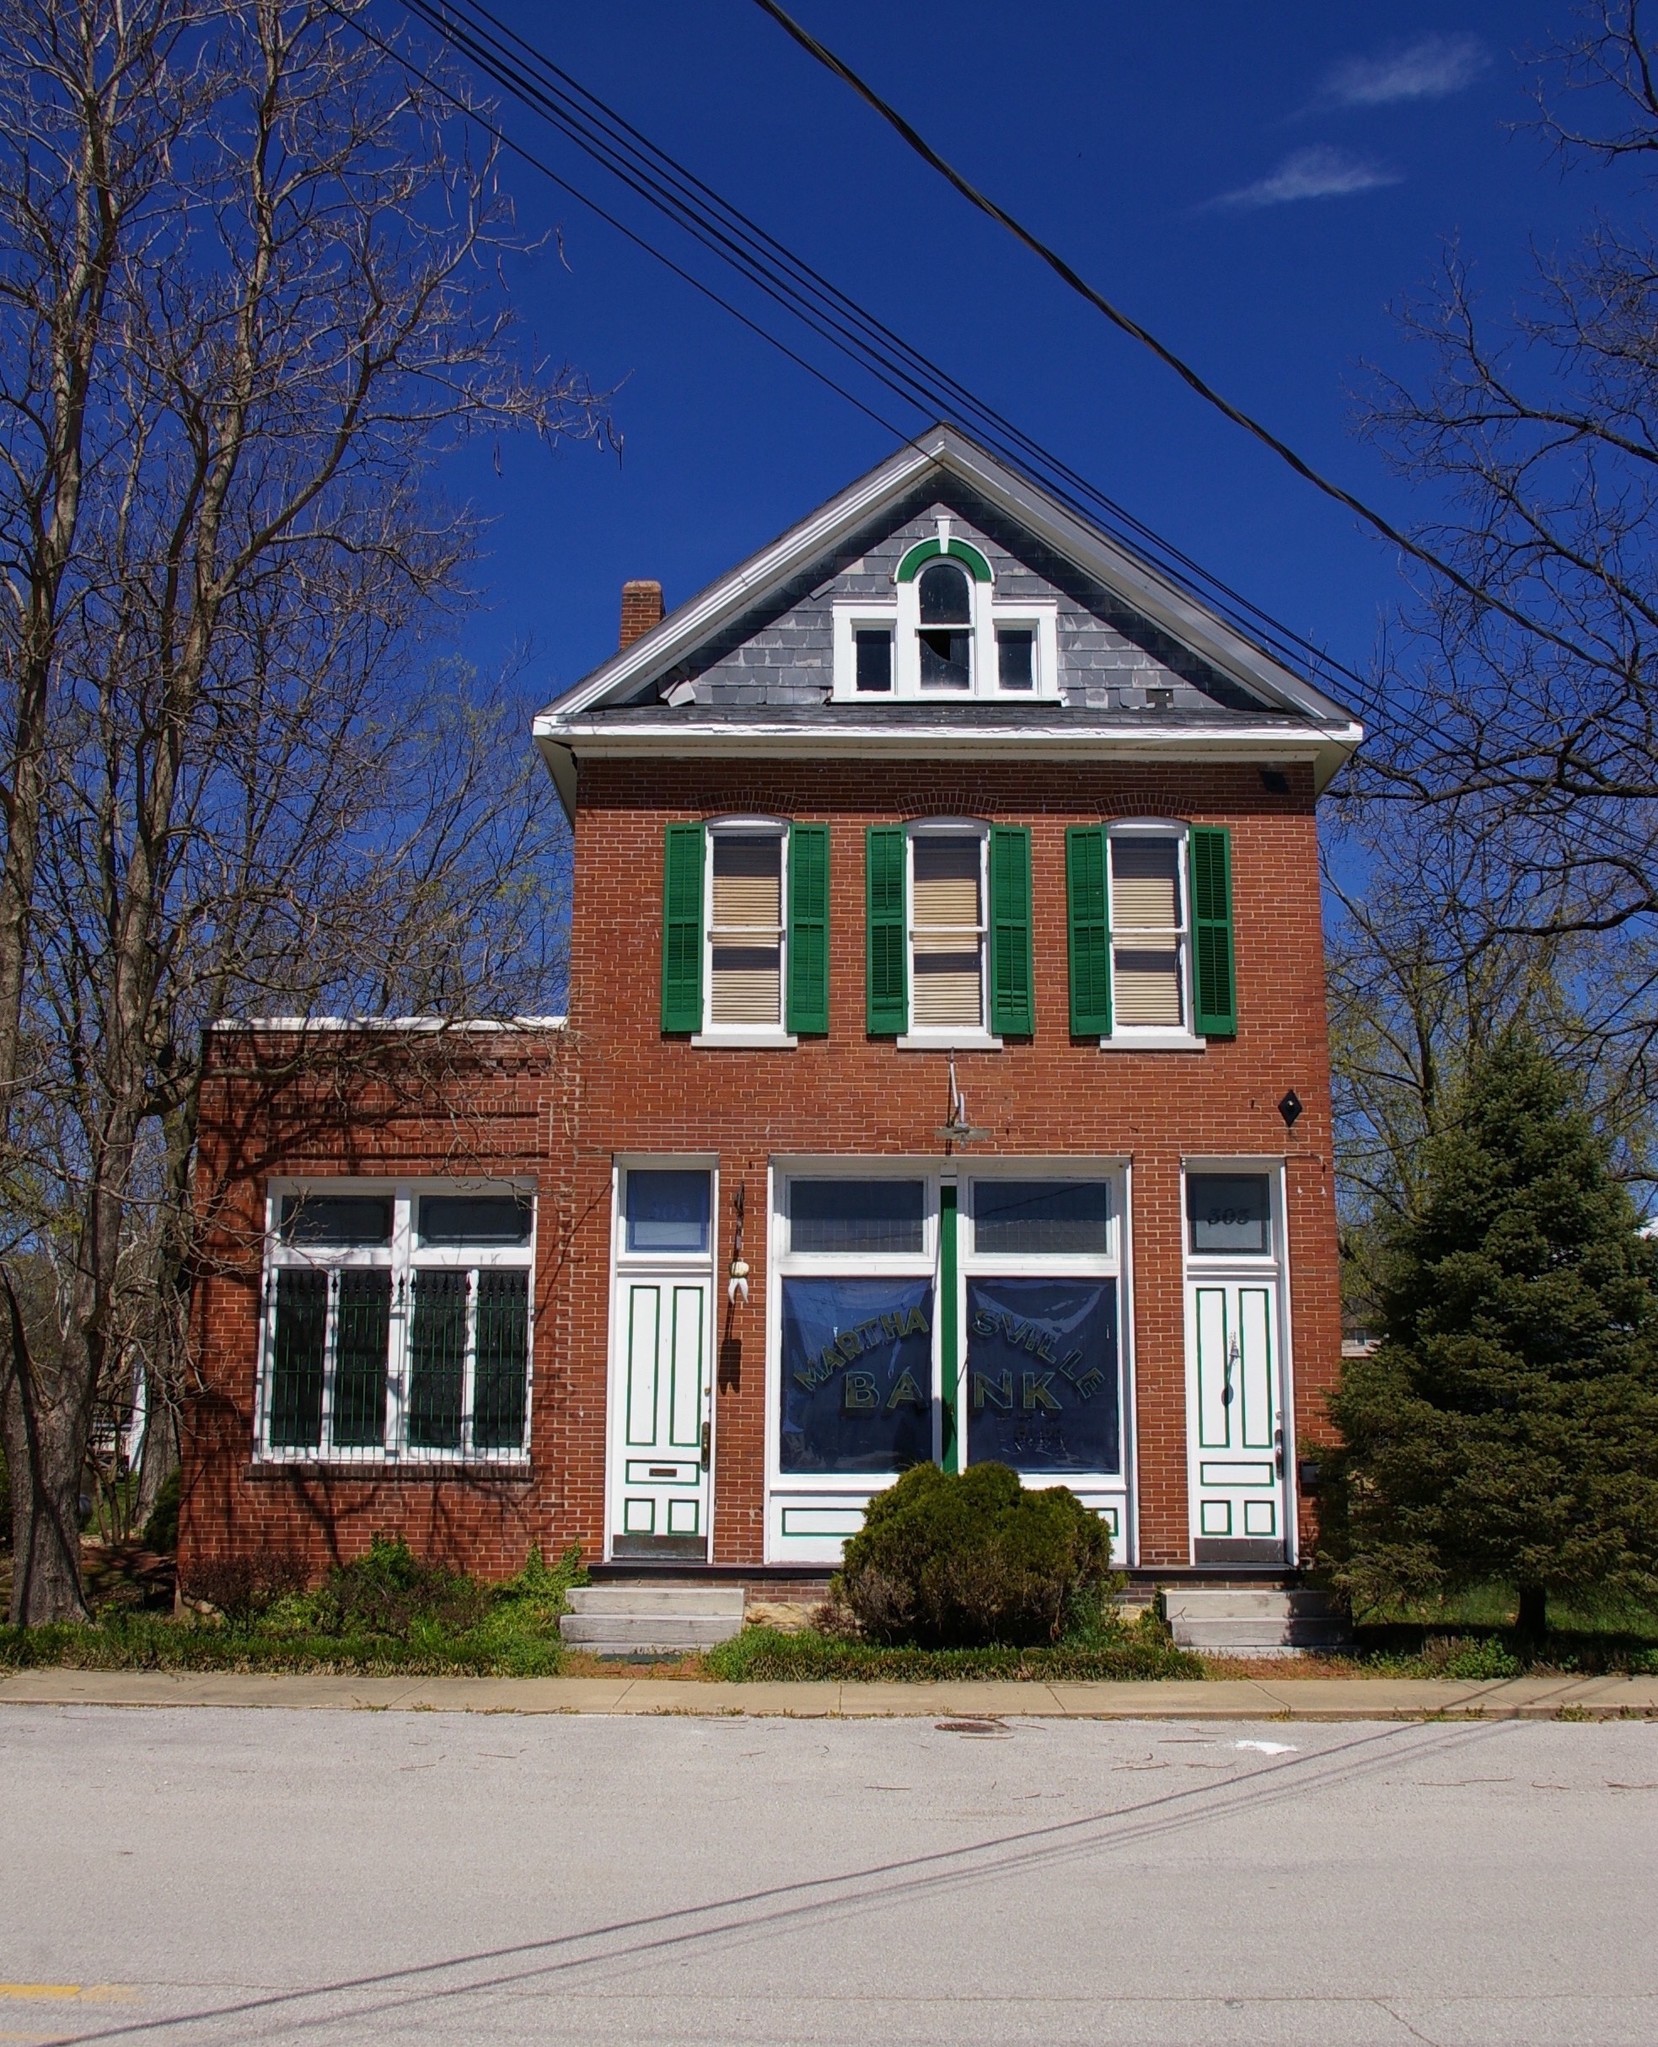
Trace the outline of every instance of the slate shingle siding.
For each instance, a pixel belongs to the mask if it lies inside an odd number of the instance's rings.
[[[833,686],[832,616],[835,600],[890,600],[897,561],[914,542],[933,536],[940,513],[950,515],[953,533],[979,547],[993,564],[997,596],[1010,602],[1057,601],[1062,697],[1072,707],[1099,711],[1134,708],[1147,685],[1173,688],[1172,709],[1259,711],[1263,706],[1251,694],[1122,604],[1121,600],[960,485],[942,491],[933,482],[714,638],[649,691],[652,699],[682,681],[694,683],[693,703],[711,709],[821,705]]]

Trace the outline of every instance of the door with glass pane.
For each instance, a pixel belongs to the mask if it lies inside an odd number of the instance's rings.
[[[1193,1555],[1195,1563],[1271,1564],[1286,1560],[1283,1360],[1280,1343],[1274,1205],[1269,1175],[1235,1173],[1188,1176],[1188,1409]]]
[[[610,1403],[610,1555],[618,1560],[707,1561],[711,1523],[711,1346],[712,1328],[711,1177],[706,1169],[636,1168],[621,1173],[617,1219],[617,1270],[613,1302]]]

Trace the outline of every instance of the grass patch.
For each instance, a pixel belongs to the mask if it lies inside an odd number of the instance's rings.
[[[708,1651],[705,1660],[710,1676],[731,1682],[806,1681],[924,1682],[953,1679],[1052,1680],[1200,1678],[1205,1674],[1200,1658],[1173,1646],[1161,1624],[1150,1618],[1126,1626],[1106,1622],[1078,1631],[1052,1646],[939,1649],[878,1645],[813,1629],[786,1633],[770,1627],[747,1627],[737,1637]]]
[[[564,1652],[557,1628],[569,1588],[583,1578],[579,1551],[572,1547],[551,1567],[534,1548],[518,1576],[493,1587],[419,1562],[402,1544],[377,1542],[367,1556],[337,1570],[315,1591],[284,1592],[267,1577],[242,1590],[225,1586],[235,1617],[215,1622],[109,1608],[91,1624],[0,1630],[0,1668],[392,1674],[554,1675],[561,1671]]]
[[[1366,1616],[1354,1629],[1355,1674],[1491,1680],[1528,1674],[1658,1674],[1658,1612],[1632,1601],[1584,1595],[1550,1600],[1548,1634],[1540,1644],[1521,1640],[1514,1628],[1517,1599],[1513,1588],[1495,1581],[1440,1600],[1407,1604]]]

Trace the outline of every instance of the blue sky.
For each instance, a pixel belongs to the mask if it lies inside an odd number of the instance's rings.
[[[1313,460],[1403,523],[1429,511],[1352,432],[1363,362],[1400,363],[1389,306],[1428,285],[1446,240],[1459,239],[1495,311],[1526,290],[1532,248],[1567,244],[1606,185],[1562,170],[1533,131],[1525,56],[1571,26],[1564,0],[1444,7],[1394,0],[1384,9],[1278,0],[1268,5],[959,0],[949,8],[896,8],[884,0],[797,0],[795,10],[984,187],[1069,256],[1079,269]],[[513,26],[783,241],[1181,548],[1342,659],[1364,667],[1403,588],[1396,558],[1207,407],[967,206],[746,0],[610,0],[601,8],[495,0]],[[447,480],[492,519],[468,650],[485,672],[516,652],[538,694],[550,699],[614,649],[620,582],[655,575],[677,604],[890,451],[894,441],[515,161],[503,167],[526,230],[556,229],[559,243],[513,266],[510,287],[536,346],[610,388],[624,455],[510,445],[459,457]],[[650,217],[526,115],[506,124],[597,197],[645,227]],[[926,422],[881,398],[908,432]]]

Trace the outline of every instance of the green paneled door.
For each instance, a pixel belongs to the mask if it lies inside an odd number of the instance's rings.
[[[696,1562],[706,1559],[709,1528],[709,1475],[704,1462],[705,1431],[710,1423],[709,1349],[711,1286],[707,1278],[624,1274],[618,1278],[613,1357],[611,1483],[612,1554],[620,1558],[664,1557]]]

